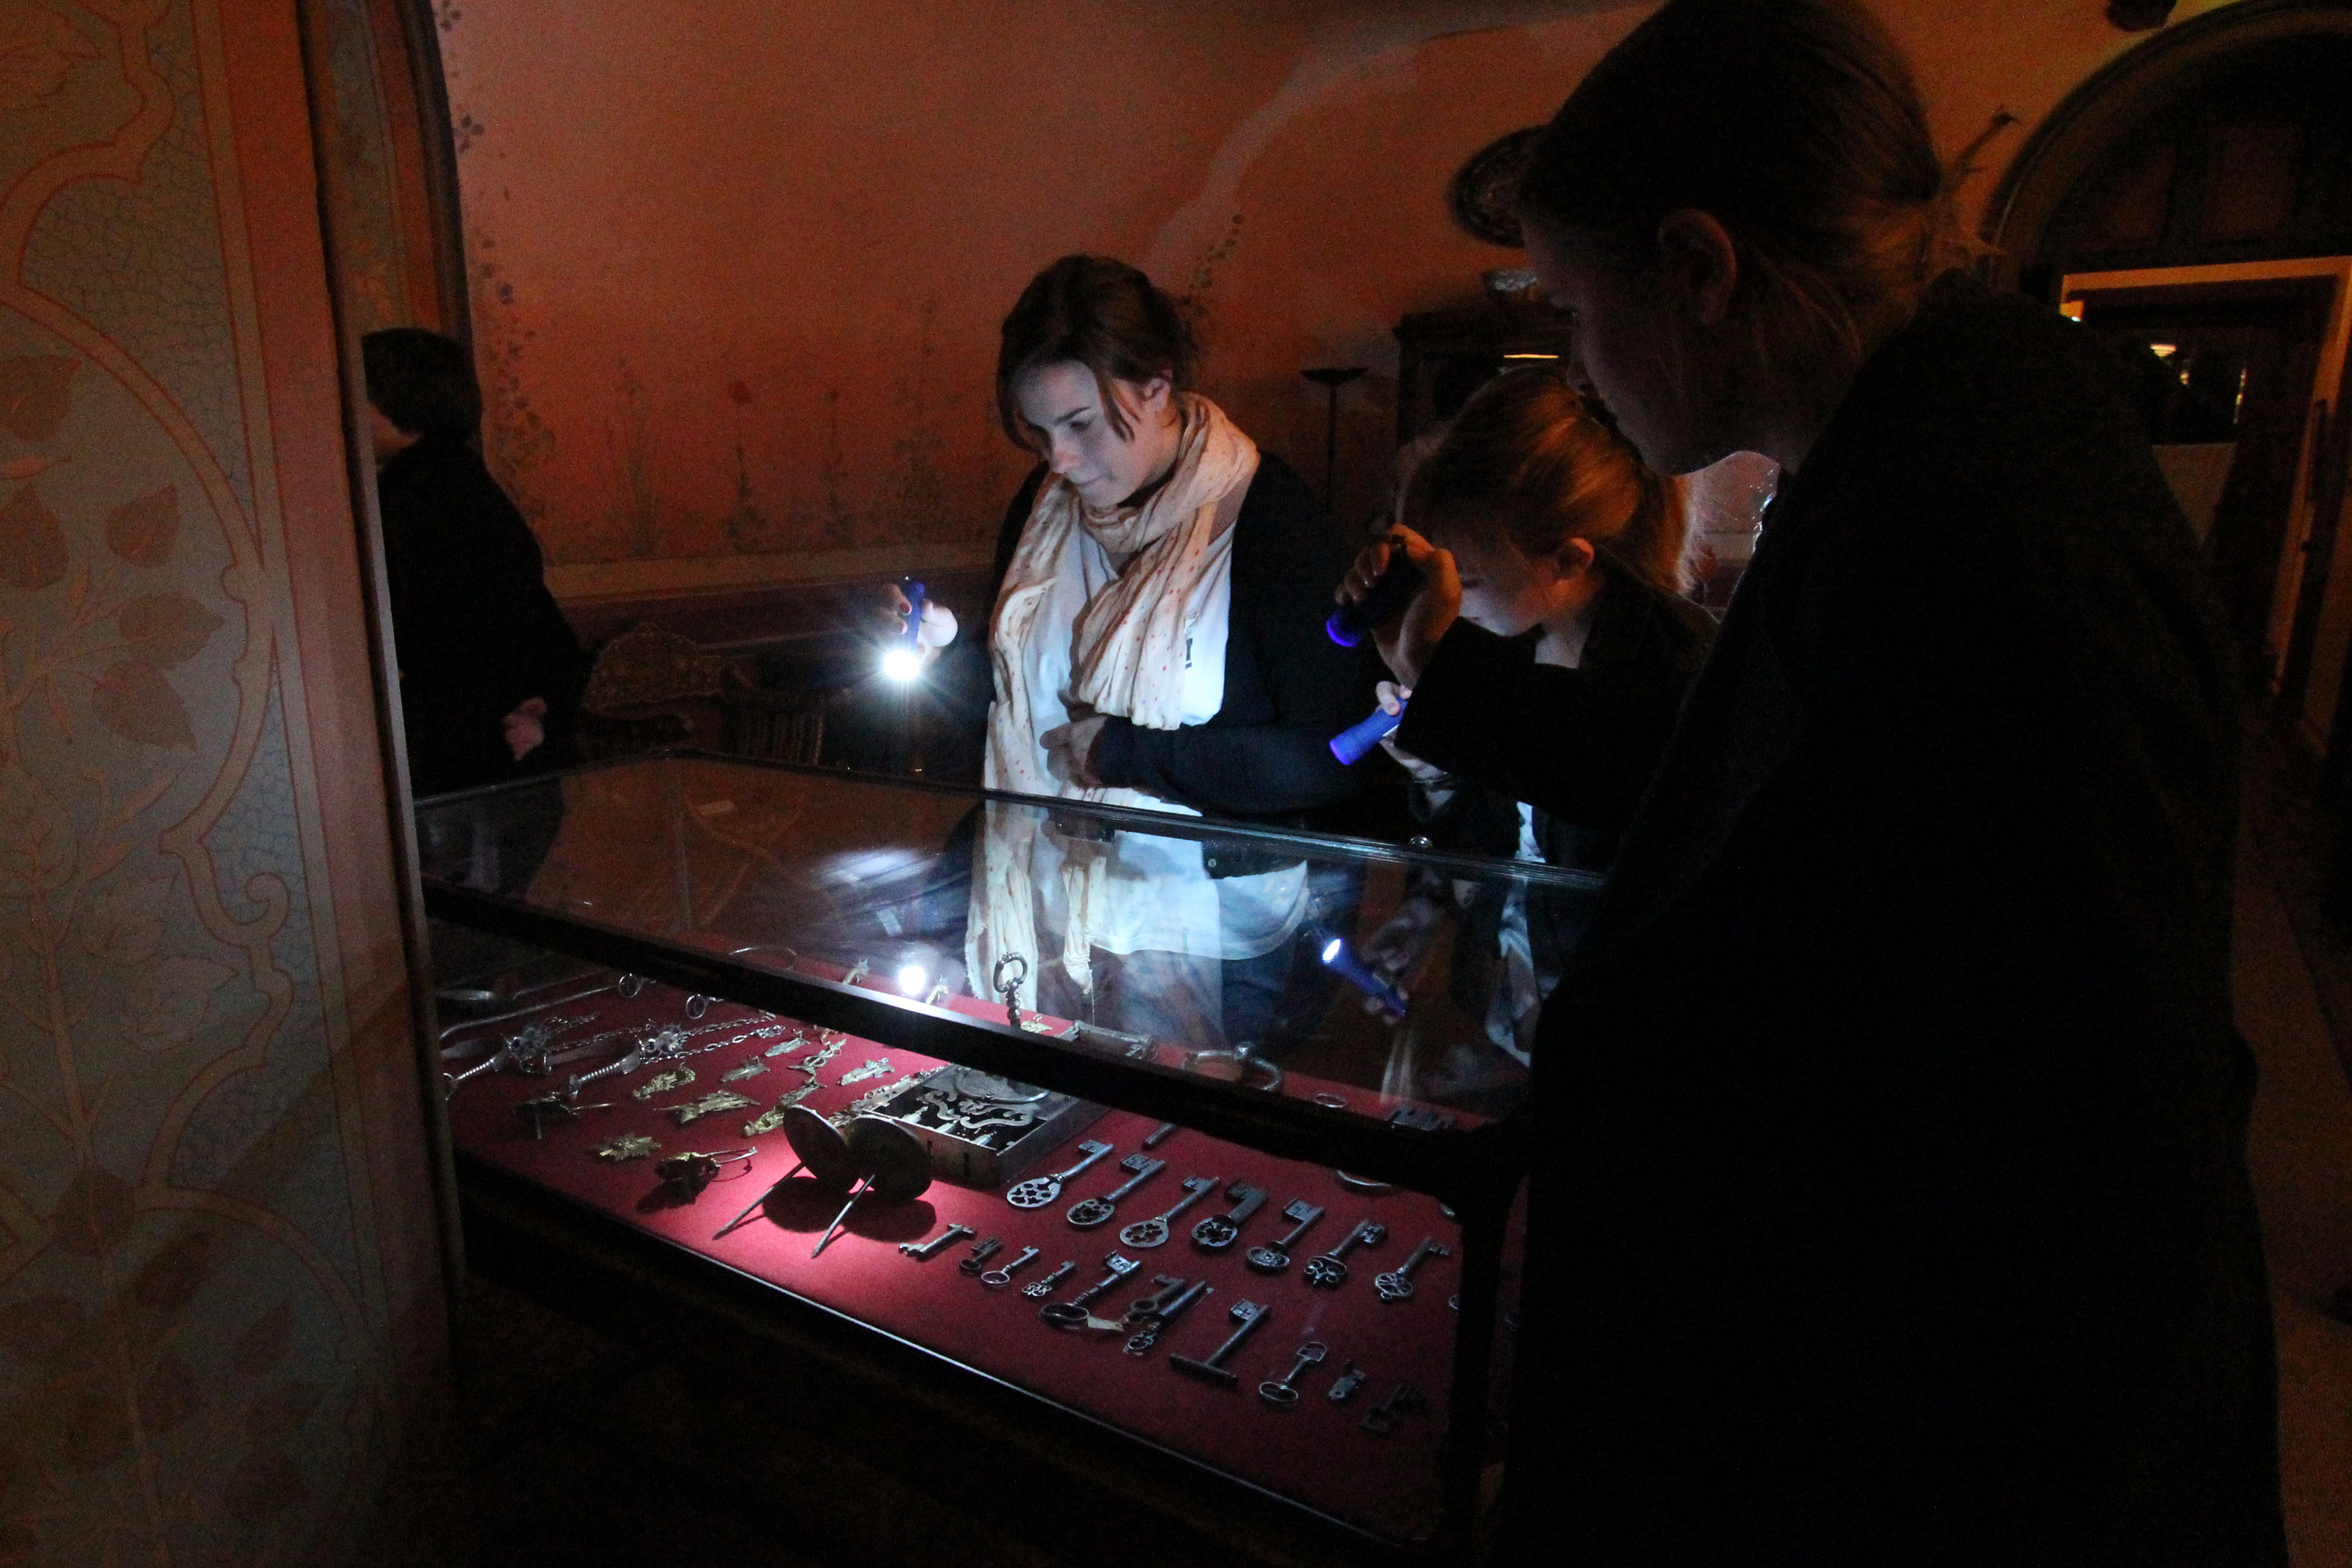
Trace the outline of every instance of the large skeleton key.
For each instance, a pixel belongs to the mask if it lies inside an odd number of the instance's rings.
[[[1224,1215],[1206,1217],[1194,1226],[1190,1235],[1194,1248],[1208,1252],[1218,1252],[1231,1247],[1238,1237],[1243,1224],[1267,1201],[1269,1194],[1266,1191],[1238,1181],[1224,1193],[1224,1197],[1234,1202],[1234,1206]]]
[[[1093,1321],[1086,1309],[1090,1302],[1106,1292],[1139,1267],[1139,1263],[1115,1252],[1106,1256],[1105,1266],[1109,1271],[1104,1279],[1065,1301],[1050,1302],[1040,1310],[1041,1319],[1055,1327],[1073,1330],[1084,1327]]]
[[[1176,1369],[1231,1387],[1237,1383],[1236,1375],[1223,1365],[1243,1342],[1270,1313],[1270,1308],[1243,1299],[1235,1301],[1229,1310],[1229,1317],[1238,1325],[1225,1341],[1207,1357],[1171,1356],[1170,1364]]]
[[[1108,1194],[1083,1200],[1071,1207],[1066,1215],[1068,1223],[1077,1228],[1097,1228],[1113,1217],[1118,1202],[1166,1167],[1164,1162],[1139,1153],[1122,1161],[1119,1169],[1132,1173],[1130,1179]]]
[[[1048,1206],[1059,1194],[1065,1183],[1081,1173],[1102,1157],[1112,1152],[1113,1145],[1088,1139],[1076,1145],[1084,1157],[1069,1168],[1049,1175],[1024,1180],[1008,1190],[1005,1200],[1013,1206],[1024,1208]]]
[[[1374,1280],[1374,1289],[1382,1301],[1396,1302],[1409,1300],[1415,1291],[1411,1276],[1415,1268],[1428,1257],[1443,1258],[1450,1256],[1450,1247],[1426,1236],[1405,1261],[1395,1269],[1379,1274]]]
[[[1298,1239],[1324,1215],[1324,1209],[1302,1198],[1292,1201],[1283,1212],[1284,1217],[1296,1222],[1292,1229],[1278,1238],[1250,1249],[1244,1256],[1244,1263],[1254,1271],[1270,1274],[1281,1273],[1290,1266],[1290,1251]]]
[[[1139,1317],[1130,1311],[1129,1321],[1138,1330],[1124,1345],[1124,1353],[1139,1358],[1147,1355],[1165,1329],[1196,1300],[1211,1292],[1206,1279],[1192,1283],[1182,1291],[1150,1312]]]
[[[898,1247],[903,1254],[919,1261],[928,1261],[958,1239],[974,1235],[973,1227],[959,1223],[951,1223],[940,1235],[920,1244],[901,1242]]]
[[[1171,1223],[1206,1194],[1215,1189],[1221,1178],[1213,1175],[1189,1178],[1182,1184],[1184,1195],[1162,1214],[1133,1224],[1122,1229],[1118,1237],[1122,1245],[1138,1249],[1153,1249],[1164,1245],[1171,1235]]]
[[[1325,1254],[1309,1258],[1302,1267],[1303,1275],[1308,1286],[1328,1289],[1338,1289],[1348,1277],[1349,1269],[1343,1257],[1357,1245],[1376,1246],[1386,1237],[1387,1226],[1381,1223],[1367,1219],[1361,1222],[1339,1243]]]
[[[1034,1300],[1042,1300],[1051,1294],[1063,1279],[1075,1270],[1076,1265],[1074,1260],[1065,1260],[1046,1276],[1024,1287],[1022,1292],[1024,1297]]]

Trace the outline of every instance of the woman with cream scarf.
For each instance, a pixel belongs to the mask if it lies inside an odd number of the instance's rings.
[[[997,382],[1007,435],[1045,459],[1008,513],[988,643],[995,695],[988,727],[984,781],[992,789],[1194,815],[1203,810],[1297,825],[1349,794],[1353,781],[1326,744],[1366,706],[1377,671],[1319,630],[1343,556],[1312,495],[1285,463],[1263,452],[1211,402],[1189,390],[1198,355],[1178,307],[1136,269],[1106,258],[1070,256],[1038,275],[1005,322]],[[1313,912],[1305,865],[1220,856],[1192,841],[1119,833],[1105,840],[1072,840],[1031,810],[990,810],[975,875],[966,952],[974,991],[988,992],[1003,955],[1024,959],[1021,1003],[1210,1046],[1272,1026],[1293,938]]]

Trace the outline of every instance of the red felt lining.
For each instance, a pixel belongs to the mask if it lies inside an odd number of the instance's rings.
[[[467,1085],[448,1107],[456,1143],[471,1155],[811,1300],[1381,1535],[1403,1541],[1433,1534],[1440,1516],[1439,1453],[1457,1320],[1447,1300],[1458,1288],[1459,1236],[1432,1197],[1404,1191],[1371,1195],[1342,1188],[1328,1169],[1287,1162],[1181,1129],[1150,1152],[1168,1167],[1124,1200],[1110,1225],[1081,1232],[1063,1218],[1070,1205],[1127,1181],[1116,1162],[1138,1151],[1154,1122],[1113,1110],[1024,1174],[1044,1174],[1073,1164],[1078,1136],[1116,1145],[1046,1208],[1015,1210],[1000,1194],[935,1182],[926,1195],[901,1205],[863,1202],[821,1259],[808,1254],[841,1203],[804,1175],[781,1186],[746,1225],[719,1240],[712,1233],[793,1165],[782,1131],[747,1140],[740,1130],[760,1110],[718,1112],[679,1130],[663,1110],[726,1086],[769,1105],[806,1078],[777,1064],[810,1054],[804,1046],[771,1061],[769,1073],[722,1087],[719,1076],[772,1044],[763,1041],[692,1058],[697,1082],[642,1104],[625,1091],[641,1075],[599,1083],[586,1098],[614,1104],[534,1139],[511,1109],[561,1082],[490,1073]],[[1020,1289],[1067,1258],[1079,1265],[1051,1298],[1064,1300],[1104,1276],[1103,1256],[1116,1249],[1142,1266],[1092,1304],[1097,1316],[1116,1317],[1161,1273],[1210,1279],[1211,1288],[1143,1359],[1123,1354],[1124,1336],[1054,1330]],[[1231,1207],[1219,1192],[1202,1198],[1176,1222],[1167,1245],[1140,1252],[1118,1242],[1120,1226],[1163,1212],[1192,1174],[1253,1183],[1271,1194],[1228,1251],[1205,1255],[1188,1243],[1193,1223]],[[1293,1251],[1296,1262],[1337,1244],[1360,1218],[1388,1225],[1384,1242],[1350,1252],[1349,1279],[1336,1291],[1308,1288],[1298,1268],[1271,1278],[1244,1268],[1245,1250],[1290,1228],[1280,1210],[1302,1195],[1327,1212]],[[670,1200],[647,1160],[614,1164],[590,1156],[594,1146],[625,1131],[654,1136],[662,1154],[758,1146],[752,1169],[735,1163],[692,1204]],[[942,1064],[853,1036],[821,1072],[824,1085],[802,1103],[828,1115],[880,1084]],[[1003,1291],[958,1271],[968,1240],[919,1264],[896,1245],[929,1237],[954,1220],[1004,1241],[992,1268],[1034,1244],[1043,1253]],[[1227,1364],[1240,1375],[1231,1390],[1171,1369],[1171,1354],[1206,1355],[1232,1331],[1227,1308],[1244,1297],[1273,1310]],[[588,1032],[679,1015],[679,994],[651,985],[631,1004],[605,997]],[[1257,1384],[1282,1376],[1307,1339],[1327,1343],[1329,1357],[1301,1379],[1298,1405],[1278,1411],[1255,1396]],[[1410,1301],[1381,1302],[1371,1278],[1402,1261],[1424,1235],[1454,1249],[1422,1263]],[[1429,1401],[1381,1438],[1359,1425],[1404,1379]],[[1326,1394],[1352,1357],[1370,1375],[1349,1405],[1332,1405]],[[841,1088],[838,1078],[877,1056],[889,1058],[888,1075]],[[720,1003],[701,1022],[763,1016]],[[1294,1079],[1294,1095],[1323,1089]]]

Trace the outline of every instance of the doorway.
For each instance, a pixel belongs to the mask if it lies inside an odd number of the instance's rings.
[[[2063,281],[2063,308],[2106,343],[2127,376],[2158,456],[2213,566],[2237,641],[2259,685],[2282,680],[2293,637],[2297,570],[2284,560],[2289,548],[2332,542],[2308,541],[2311,453],[2321,445],[2336,375],[2343,367],[2343,268],[2315,273],[2306,264],[2284,276],[2278,268],[2189,268],[2070,277]],[[2196,278],[2200,272],[2273,275]],[[2294,648],[2299,663],[2307,670],[2307,649]]]

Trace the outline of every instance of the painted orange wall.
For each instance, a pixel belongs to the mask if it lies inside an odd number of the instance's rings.
[[[1648,7],[1516,0],[1296,0],[1281,6],[1207,7],[1169,0],[826,0],[784,8],[751,0],[648,0],[630,6],[516,0],[491,8],[440,0],[481,352],[494,395],[491,456],[561,563],[972,542],[988,539],[1024,463],[995,428],[990,386],[997,321],[1035,268],[1070,248],[1118,253],[1204,302],[1211,348],[1204,384],[1262,441],[1320,482],[1324,393],[1297,375],[1307,364],[1361,363],[1374,374],[1343,392],[1339,513],[1360,521],[1387,476],[1398,317],[1474,297],[1481,271],[1518,258],[1458,233],[1444,207],[1447,177],[1493,136],[1540,120]],[[2092,1],[1991,0],[1978,7],[1885,0],[1880,8],[1915,56],[1942,142],[1958,149],[2004,104],[2031,125],[2086,75],[2129,46]]]

